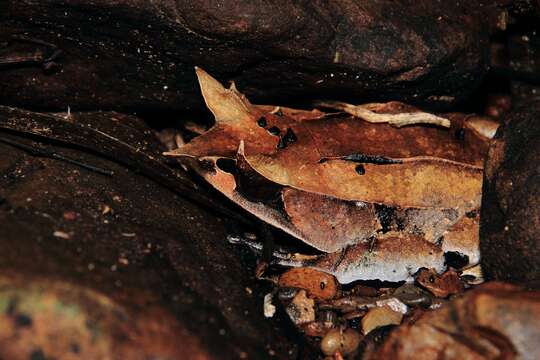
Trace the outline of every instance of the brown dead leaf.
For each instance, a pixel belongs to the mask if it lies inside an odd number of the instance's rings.
[[[445,298],[451,295],[463,292],[464,286],[457,272],[451,268],[440,275],[435,270],[421,269],[417,275],[416,280],[417,283],[437,297],[441,298]]]
[[[329,274],[310,268],[293,268],[281,275],[278,283],[280,287],[292,287],[305,289],[310,297],[317,299],[321,299],[325,300],[334,298],[337,294],[339,289],[339,285],[335,277]]]

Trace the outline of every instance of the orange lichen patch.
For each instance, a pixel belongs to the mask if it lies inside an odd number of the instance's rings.
[[[324,272],[309,268],[293,268],[281,275],[279,279],[279,287],[294,287],[304,289],[306,290],[308,295],[313,298],[326,300],[334,298],[337,294],[339,290],[339,285],[335,277]]]

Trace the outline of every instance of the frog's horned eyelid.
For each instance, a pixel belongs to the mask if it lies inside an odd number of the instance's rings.
[[[217,123],[238,123],[248,118],[252,117],[252,106],[244,95],[238,92],[235,87],[225,88],[218,80],[214,78],[201,68],[196,68],[196,73],[203,98],[208,108],[214,116]]]

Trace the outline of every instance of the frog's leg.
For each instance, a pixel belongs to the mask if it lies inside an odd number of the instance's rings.
[[[273,264],[291,267],[297,267],[308,266],[321,258],[321,255],[309,255],[297,253],[291,249],[274,245],[268,256],[269,256],[268,264]],[[264,257],[263,253],[266,252],[264,243],[257,241],[256,235],[247,233],[249,234],[237,235],[227,235],[227,241],[232,244],[246,246],[257,255]]]
[[[426,124],[434,125],[449,128],[451,124],[449,120],[429,113],[419,111],[415,112],[387,113],[379,113],[371,110],[385,105],[383,104],[376,104],[354,105],[342,102],[328,101],[330,102],[319,102],[315,105],[340,110],[371,123],[387,123],[398,128],[409,125]]]
[[[273,236],[268,225],[262,223],[260,229],[260,234],[262,239],[262,243],[261,256],[256,266],[255,273],[257,278],[261,278],[265,272],[268,267],[270,262],[272,261],[275,244]]]

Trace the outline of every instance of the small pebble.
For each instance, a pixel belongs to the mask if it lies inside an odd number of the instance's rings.
[[[315,321],[315,300],[308,298],[305,290],[300,290],[289,305],[286,307],[286,311],[293,322],[297,325],[308,323]]]
[[[371,308],[361,321],[362,327],[362,333],[366,335],[373,330],[379,327],[390,325],[399,325],[403,318],[403,314],[398,312],[394,311],[387,306]]]
[[[273,317],[276,311],[276,307],[272,304],[272,295],[273,294],[269,293],[264,296],[263,311],[265,317],[269,318]]]
[[[432,298],[429,293],[411,284],[405,284],[398,288],[394,291],[393,296],[395,297],[405,304],[409,306],[416,307],[429,307],[432,302]]]
[[[322,352],[326,355],[333,355],[338,352],[343,355],[347,355],[355,351],[358,347],[360,343],[361,338],[360,334],[356,331],[352,329],[344,329],[339,328],[330,330],[326,335],[321,341],[321,348]]]
[[[68,240],[72,237],[67,233],[63,231],[54,231],[53,234],[54,237],[60,238]]]

